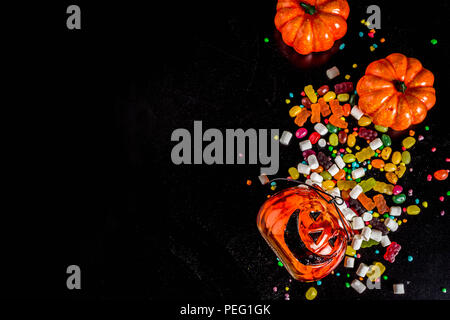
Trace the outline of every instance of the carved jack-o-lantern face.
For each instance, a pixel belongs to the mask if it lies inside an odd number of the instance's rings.
[[[341,261],[345,253],[348,236],[344,228],[351,230],[345,219],[341,219],[333,204],[328,201],[332,198],[323,194],[319,195],[315,190],[303,187],[293,187],[282,191],[274,195],[265,202],[258,213],[257,224],[262,235],[294,278],[303,281],[314,281],[322,278],[331,272]]]

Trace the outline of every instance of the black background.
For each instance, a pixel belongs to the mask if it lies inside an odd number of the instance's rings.
[[[0,290],[8,297],[89,299],[106,298],[135,298],[147,300],[171,300],[181,303],[235,301],[284,300],[283,288],[288,284],[291,301],[305,302],[304,293],[310,285],[289,281],[289,274],[277,265],[276,258],[259,234],[255,224],[256,215],[269,190],[258,183],[259,165],[174,165],[171,161],[171,132],[177,128],[186,128],[192,132],[194,119],[203,121],[203,128],[275,128],[296,131],[285,101],[289,92],[299,93],[307,83],[317,86],[344,81],[342,76],[328,83],[324,71],[335,64],[344,73],[350,73],[355,84],[369,62],[395,52],[418,58],[435,76],[437,103],[424,122],[413,129],[426,137],[412,151],[414,171],[406,173],[403,183],[405,189],[414,188],[414,196],[407,199],[409,204],[416,198],[428,201],[430,207],[408,221],[392,238],[404,247],[393,264],[386,263],[389,280],[382,283],[383,290],[367,290],[362,296],[344,286],[345,279],[331,275],[324,279],[317,300],[448,299],[439,289],[450,286],[448,215],[439,216],[449,201],[440,202],[437,196],[446,194],[448,182],[426,182],[426,174],[449,166],[445,162],[449,147],[447,100],[448,80],[448,38],[445,23],[450,12],[448,2],[427,0],[426,5],[417,6],[408,1],[351,1],[347,35],[338,43],[346,43],[345,50],[338,50],[323,64],[306,70],[298,67],[295,54],[280,45],[274,25],[275,1],[188,2],[139,4],[77,1],[82,10],[82,29],[69,31],[65,25],[67,3],[27,6],[11,9],[8,35],[11,39],[9,66],[15,69],[7,88],[14,97],[13,103],[6,109],[11,143],[8,192],[4,195],[11,207],[5,214],[2,229],[4,253],[2,272],[5,278]],[[369,52],[370,38],[357,36],[359,31],[369,31],[359,21],[367,17],[366,9],[372,3],[381,7],[382,25],[374,40],[387,39],[375,52]],[[295,136],[290,146],[280,148],[280,176],[285,176],[289,167],[298,163],[299,153]],[[80,265],[82,272],[82,290],[69,291],[66,287],[66,267],[71,264]],[[406,284],[406,295],[393,295],[391,285],[395,280]],[[371,248],[363,252],[362,263],[378,259]],[[436,46],[429,44],[432,37],[439,40]],[[397,145],[406,132],[393,139]],[[407,255],[415,257],[413,262],[407,262]],[[250,187],[245,184],[247,179],[254,181]],[[344,274],[346,270],[341,266],[337,270]],[[437,153],[429,153],[434,145]]]

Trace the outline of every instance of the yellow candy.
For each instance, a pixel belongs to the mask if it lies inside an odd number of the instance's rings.
[[[316,95],[312,85],[309,85],[304,87],[304,91],[307,96],[312,103],[317,103],[317,95]]]
[[[395,174],[399,177],[397,178],[401,178],[404,174],[406,171],[406,166],[402,163],[397,167],[397,171],[396,169]]]
[[[338,94],[337,97],[338,101],[343,102],[345,102],[349,100],[349,94],[345,93],[341,94]]]
[[[307,300],[311,300],[315,299],[317,295],[317,290],[313,287],[311,287],[306,291],[305,296]]]
[[[336,96],[335,92],[331,91],[328,91],[323,97],[326,102],[328,102],[336,98]]]
[[[391,183],[395,185],[396,184],[398,180],[398,176],[395,173],[391,172],[387,172],[386,175],[387,180]]]
[[[356,142],[356,138],[353,134],[349,134],[351,135],[348,135],[347,142],[348,147],[350,147],[350,148],[354,146]]]
[[[406,148],[407,149],[411,148],[416,142],[416,139],[413,137],[409,137],[405,138],[402,142],[402,146]]]
[[[327,180],[322,183],[322,187],[326,190],[330,190],[335,187],[335,182],[331,180]]]
[[[366,116],[362,116],[358,121],[358,125],[361,126],[367,126],[371,124],[372,123],[372,119],[371,118]]]
[[[353,249],[352,246],[350,246],[348,245],[345,253],[346,255],[353,256],[356,254],[356,250]]]
[[[352,180],[338,180],[337,182],[337,186],[339,190],[347,190],[351,189],[357,185],[356,181]]]
[[[383,274],[386,269],[384,265],[382,263],[378,262],[374,262],[372,266],[370,268],[366,275],[370,280],[370,281],[374,282],[377,279]]]
[[[392,161],[392,163],[396,165],[399,164],[402,158],[401,153],[398,151],[397,151],[393,153],[391,161]]]
[[[289,112],[290,117],[294,117],[293,118],[297,116],[302,110],[302,108],[301,107],[297,105],[298,106],[293,106],[289,111]]]
[[[384,170],[387,172],[394,172],[397,168],[397,166],[395,164],[391,163],[387,163],[386,165],[385,163]]]
[[[416,205],[411,205],[407,207],[407,214],[412,215],[416,215],[420,213],[421,209]]]
[[[381,155],[382,159],[387,160],[388,160],[391,154],[392,150],[392,148],[391,147],[387,147],[382,150]]]
[[[290,175],[292,179],[297,180],[299,177],[299,173],[297,169],[298,168],[292,167],[288,169],[289,175]]]

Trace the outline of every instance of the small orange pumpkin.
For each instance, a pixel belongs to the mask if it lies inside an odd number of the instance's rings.
[[[275,26],[280,32],[284,41],[287,45],[291,46],[299,53],[305,55],[314,52],[318,52],[325,51],[331,48],[336,40],[340,39],[347,33],[347,25],[346,20],[349,14],[349,6],[346,0],[278,0],[277,7],[277,12],[275,18]]]
[[[433,107],[436,101],[435,90],[433,87],[434,77],[431,72],[423,67],[419,60],[412,58],[408,58],[402,54],[398,53],[393,53],[385,58],[373,62],[369,64],[364,75],[358,82],[356,90],[359,96],[358,106],[365,113],[371,116],[374,124],[391,128],[395,130],[404,130],[414,124],[418,124],[424,120],[427,114],[427,111]]]

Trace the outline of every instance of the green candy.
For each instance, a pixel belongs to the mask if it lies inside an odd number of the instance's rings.
[[[343,161],[346,163],[351,163],[355,161],[356,159],[355,155],[351,154],[347,154],[343,156]]]
[[[361,181],[359,184],[363,190],[363,192],[366,192],[371,190],[376,184],[376,180],[373,178],[369,178],[369,179]]]
[[[354,104],[355,106],[357,102],[357,97],[359,97],[355,94],[353,94],[350,96],[349,103],[353,108]]]
[[[392,142],[390,136],[386,134],[383,134],[381,138],[382,141],[384,146],[389,147],[387,146],[391,146]]]
[[[338,137],[336,133],[332,133],[329,137],[329,142],[331,146],[337,146],[338,144]]]
[[[327,171],[323,171],[319,174],[323,177],[324,180],[331,180],[332,178],[331,174]]]
[[[380,243],[372,239],[368,240],[370,241],[363,241],[361,244],[361,248],[366,248],[370,247],[374,245],[378,245]]]
[[[381,126],[379,125],[374,125],[375,130],[380,132],[384,133],[388,131],[388,127]]]
[[[401,204],[401,203],[405,202],[406,198],[406,195],[402,193],[403,194],[394,195],[392,198],[393,202],[397,204]]]
[[[409,151],[403,151],[401,157],[401,161],[406,165],[408,165],[411,161],[411,155]]]
[[[416,142],[416,139],[413,137],[409,137],[405,138],[402,142],[402,146],[406,148],[407,149],[411,148]]]
[[[337,127],[336,127],[333,125],[329,123],[329,124],[326,125],[327,128],[329,132],[333,133],[337,133],[338,131]]]

